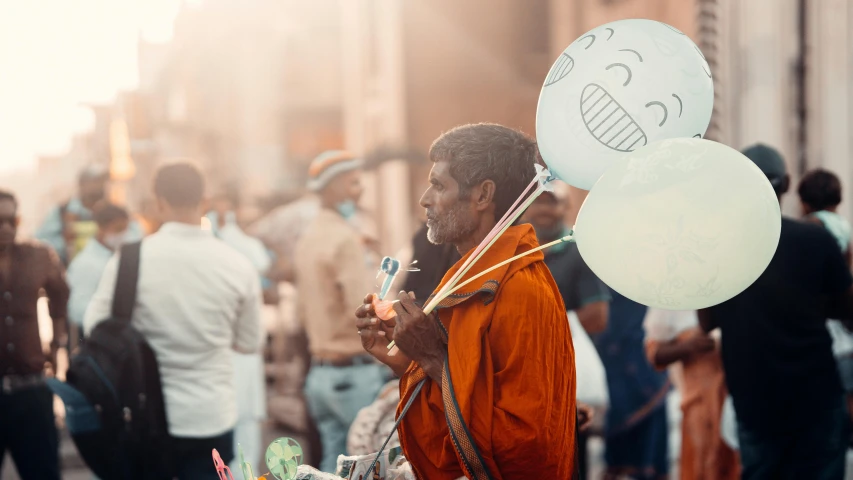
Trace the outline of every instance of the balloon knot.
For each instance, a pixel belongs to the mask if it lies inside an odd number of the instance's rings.
[[[536,178],[540,187],[543,189],[541,190],[552,192],[553,190],[553,185],[549,185],[549,183],[557,179],[557,177],[551,174],[551,172],[546,168],[538,164],[534,164],[536,171]]]

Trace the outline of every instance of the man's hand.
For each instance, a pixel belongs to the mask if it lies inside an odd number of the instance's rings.
[[[52,341],[50,345],[50,350],[47,358],[46,363],[49,368],[51,376],[56,377],[58,373],[58,355],[60,347],[58,343]]]
[[[716,340],[715,340],[707,334],[703,333],[697,333],[696,335],[691,337],[685,341],[689,352],[694,355],[700,354],[712,351],[716,348]]]
[[[591,406],[578,402],[577,405],[578,427],[580,432],[584,432],[588,430],[592,424],[592,421],[594,417],[594,410]]]
[[[394,356],[388,356],[388,345],[393,339],[395,320],[383,321],[377,318],[372,304],[373,294],[365,296],[364,302],[356,311],[356,324],[364,350],[381,362],[387,365],[400,377],[408,367],[411,361],[405,354],[398,354]]]
[[[446,346],[442,338],[438,321],[434,314],[428,316],[414,302],[413,295],[401,291],[398,296],[398,301],[394,303],[393,307],[396,314],[396,325],[393,332],[393,340],[401,352],[414,361],[435,381],[441,385],[443,363],[445,362]]]

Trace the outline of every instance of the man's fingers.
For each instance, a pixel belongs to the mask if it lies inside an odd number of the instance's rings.
[[[370,293],[366,295],[363,301],[363,303],[368,304],[372,303],[373,298],[374,294],[372,293]]]
[[[416,297],[414,292],[410,291],[409,293],[408,291],[408,294],[411,298],[412,300],[416,300]]]
[[[393,301],[392,306],[393,310],[396,312],[397,316],[396,318],[399,319],[397,323],[402,323],[402,317],[410,315],[409,313],[400,301]]]
[[[363,317],[376,316],[374,307],[372,303],[362,304],[362,305],[358,307],[355,313],[356,317],[362,318]]]
[[[412,314],[419,310],[417,306],[414,302],[413,295],[409,294],[404,291],[400,291],[398,295],[398,300],[401,305],[407,313]]]
[[[376,328],[378,325],[378,319],[374,317],[368,318],[358,318],[356,321],[356,326],[359,330],[363,329],[372,328]]]

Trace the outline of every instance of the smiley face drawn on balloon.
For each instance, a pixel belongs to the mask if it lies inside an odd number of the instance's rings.
[[[574,61],[572,57],[565,53],[563,53],[557,60],[546,78],[545,85],[546,86],[552,85],[563,78],[570,73],[574,66]]]
[[[622,152],[629,152],[648,143],[646,134],[624,109],[604,88],[597,84],[591,83],[584,88],[581,97],[580,107],[584,124],[591,135],[604,145],[612,149]]]
[[[621,155],[662,139],[690,137],[707,129],[713,104],[713,81],[708,77],[709,69],[700,52],[688,36],[678,30],[660,22],[642,19],[631,19],[612,22],[595,28],[578,37],[555,61],[543,83],[537,110],[537,137],[543,158],[556,175],[576,187],[588,190],[612,162]]]
[[[607,86],[592,81],[584,87],[580,96],[580,112],[583,123],[590,134],[604,146],[620,152],[628,152],[646,145],[649,137],[637,121],[616,98],[616,92],[609,91]],[[614,61],[603,68],[607,71],[617,72],[623,80],[620,86],[628,87],[635,76],[631,65],[642,64],[644,60],[642,53],[632,48],[619,48],[620,56],[614,56]],[[645,108],[655,109],[655,121],[658,127],[663,127],[670,118],[670,106],[680,119],[684,111],[684,102],[678,94],[674,93],[670,97],[675,100],[669,107],[662,99],[645,102]],[[572,56],[564,52],[554,64],[545,81],[545,87],[555,84],[570,74],[575,67],[576,61]],[[614,28],[606,27],[599,31],[593,31],[574,42],[585,52],[600,44],[607,45],[616,35]],[[668,25],[661,23],[671,31],[683,36],[682,32]]]
[[[702,65],[703,70],[708,77],[712,79],[712,75],[706,59],[704,55],[698,47],[699,46],[694,46],[696,50],[702,59],[703,60]]]
[[[590,83],[582,91],[580,101],[581,116],[584,124],[591,135],[603,145],[611,149],[621,152],[629,152],[646,145],[649,137],[639,124],[605,87],[596,83]],[[643,56],[637,50],[627,48],[617,50],[628,55],[624,63],[620,61],[606,65],[605,70],[619,70],[625,74],[625,79],[621,86],[627,87],[633,79],[633,72],[629,64],[634,59],[629,56],[636,57],[636,61],[643,63]],[[645,104],[645,108],[656,107],[660,109],[659,121],[658,126],[664,126],[669,116],[669,109],[662,101],[654,100]],[[683,102],[677,94],[671,94],[678,101],[678,118],[683,114]]]

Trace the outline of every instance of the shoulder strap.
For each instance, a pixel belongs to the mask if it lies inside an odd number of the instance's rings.
[[[449,369],[449,358],[445,357],[442,379],[442,396],[446,419],[452,442],[458,456],[462,461],[463,469],[468,477],[473,480],[489,480],[493,479],[467,426],[457,402]]]
[[[115,286],[112,309],[112,318],[117,318],[130,322],[136,299],[140,257],[141,242],[133,242],[122,246],[121,249],[117,279]]]

